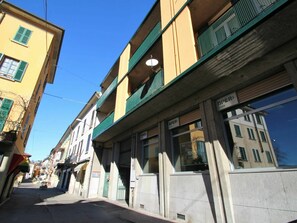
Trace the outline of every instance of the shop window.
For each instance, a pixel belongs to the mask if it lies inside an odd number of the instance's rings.
[[[204,140],[204,136],[201,120],[176,128],[171,131],[172,135],[174,162],[175,171],[199,171],[208,169],[207,155],[206,152]],[[199,128],[196,127],[199,126]]]
[[[159,171],[158,159],[159,147],[159,141],[158,136],[154,136],[156,137],[149,138],[142,141],[143,154],[143,172],[146,173],[158,173]]]
[[[234,167],[239,168],[279,167],[297,167],[297,149],[296,151],[297,139],[296,135],[297,129],[297,93],[295,88],[292,87],[281,90],[246,103],[224,112],[224,117],[228,135]],[[245,127],[241,120],[247,115],[252,115],[256,118],[251,120],[251,124],[255,127],[247,127],[247,135],[243,135],[242,139],[238,138],[236,131],[231,129],[236,125],[242,128]],[[236,148],[240,147],[244,147],[249,155],[250,151],[254,159],[244,163],[244,166],[239,165],[240,161]],[[243,109],[248,107],[248,109],[241,114],[234,116],[230,116],[231,110],[238,109]],[[262,165],[258,165],[260,161]]]

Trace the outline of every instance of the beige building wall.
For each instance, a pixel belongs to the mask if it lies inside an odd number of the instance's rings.
[[[167,29],[162,36],[163,49],[164,63],[164,85],[167,84],[197,61],[197,55],[195,47],[195,42],[191,19],[190,11],[188,7],[185,7],[179,15],[170,25]],[[169,24],[171,20],[179,11],[185,3],[186,1],[161,0],[161,18],[162,30]]]
[[[130,56],[131,46],[129,43],[127,46],[120,57],[120,61],[118,77],[118,81],[121,81],[117,88],[116,101],[115,110],[114,121],[118,120],[119,119],[123,116],[125,115],[126,107],[126,101],[129,96],[128,91],[129,81],[128,76],[125,76],[128,71],[129,62]]]

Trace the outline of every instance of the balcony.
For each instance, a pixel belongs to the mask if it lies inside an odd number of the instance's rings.
[[[158,73],[150,77],[150,79],[145,83],[132,95],[127,99],[126,106],[126,113],[133,109],[135,107],[140,103],[152,95],[159,89],[164,85],[163,69],[162,71],[161,69]]]
[[[158,22],[142,43],[137,49],[129,61],[129,70],[131,70],[146,53],[149,49],[156,41],[161,34],[161,24],[162,23]]]
[[[103,120],[99,125],[94,128],[93,133],[93,139],[94,139],[98,136],[103,132],[109,128],[109,127],[113,125],[114,121],[114,112],[113,112]]]
[[[227,44],[245,32],[248,28],[252,26],[272,11],[273,11],[288,0],[239,0],[230,8],[222,15],[202,33],[198,36],[199,52],[201,56],[209,55]]]
[[[99,99],[97,103],[97,109],[101,107],[104,102],[112,92],[113,92],[117,85],[118,79],[117,77],[116,77],[106,90],[104,92],[100,98]]]

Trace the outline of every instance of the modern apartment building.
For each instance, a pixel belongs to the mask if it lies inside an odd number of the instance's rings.
[[[19,164],[25,160],[27,155],[25,153],[26,145],[43,92],[47,83],[53,83],[63,38],[64,30],[13,5],[9,3],[1,1],[0,8],[0,106],[0,129],[1,133],[0,150],[0,188],[1,200],[8,197],[15,176],[20,171]]]
[[[93,131],[93,143],[100,162],[98,194],[111,200],[125,202],[131,207],[163,216],[170,219],[188,222],[289,222],[297,219],[296,185],[297,175],[296,133],[297,105],[297,1],[284,0],[158,0],[155,4],[110,70],[101,84],[102,95],[97,103],[97,113],[100,123]]]

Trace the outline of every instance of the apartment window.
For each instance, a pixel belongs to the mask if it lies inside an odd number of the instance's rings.
[[[88,153],[91,140],[91,134],[88,135],[88,136],[86,148],[85,153],[86,155]]]
[[[232,110],[231,112],[231,116],[236,116],[237,115],[236,110]]]
[[[240,126],[235,124],[234,126],[235,132],[236,137],[242,137],[241,130],[240,131]]]
[[[253,154],[254,158],[254,161],[257,162],[261,162],[260,154],[259,153],[258,149],[252,149]]]
[[[246,152],[244,147],[239,147],[240,152],[241,160],[246,161],[247,161],[247,157]]]
[[[3,77],[11,80],[20,81],[22,80],[24,74],[27,67],[27,62],[18,60],[15,59],[7,56],[1,53],[0,54],[0,77]]]
[[[176,171],[195,171],[204,170],[208,169],[207,155],[206,152],[204,140],[204,135],[201,121],[199,120],[199,124],[196,122],[194,122],[171,130],[172,138],[173,149],[174,161],[174,166]],[[197,126],[202,126],[198,128]]]
[[[146,173],[158,173],[159,171],[158,157],[159,149],[159,140],[158,136],[156,136],[151,138],[143,140],[142,142],[143,158],[143,172]]]
[[[78,126],[77,134],[76,135],[76,139],[74,140],[77,140],[79,135],[80,126]]]
[[[0,105],[1,103],[0,112],[0,131],[2,131],[5,125],[6,119],[7,121],[8,116],[13,104],[13,101],[9,99],[5,98],[0,98]]]
[[[83,126],[81,135],[85,135],[84,134],[86,123],[86,118],[83,123]]]
[[[257,124],[262,125],[262,123],[261,116],[258,114],[255,115]]]
[[[94,118],[96,114],[96,111],[93,111],[92,114],[89,126],[90,130],[93,126]]]
[[[2,163],[4,157],[4,153],[0,151],[0,165],[1,167]]]
[[[271,154],[269,151],[265,151],[266,156],[268,164],[269,163],[273,163],[272,159]]]
[[[225,17],[222,17],[221,19],[222,21],[219,20],[218,22],[213,25],[214,29],[214,33],[216,38],[217,44],[221,43],[223,41],[233,34],[234,33],[240,28],[240,25],[236,16],[235,13],[232,13],[226,20]]]
[[[245,121],[250,122],[251,122],[250,117],[249,115],[245,115],[244,118]]]
[[[260,135],[262,142],[267,142],[266,135],[265,137],[265,132],[261,131],[259,131],[260,133]]]
[[[27,45],[27,44],[32,33],[32,31],[21,26],[20,26],[18,30],[13,39],[18,42],[22,44]]]
[[[36,115],[40,104],[40,97],[39,97],[37,102],[36,105],[34,112],[35,116]]]
[[[79,161],[81,158],[83,145],[83,141],[82,139],[79,143],[77,151],[77,155],[76,153],[77,157],[77,161]]]
[[[255,140],[255,137],[253,129],[249,128],[247,128],[247,132],[248,132],[249,139],[254,140]]]

